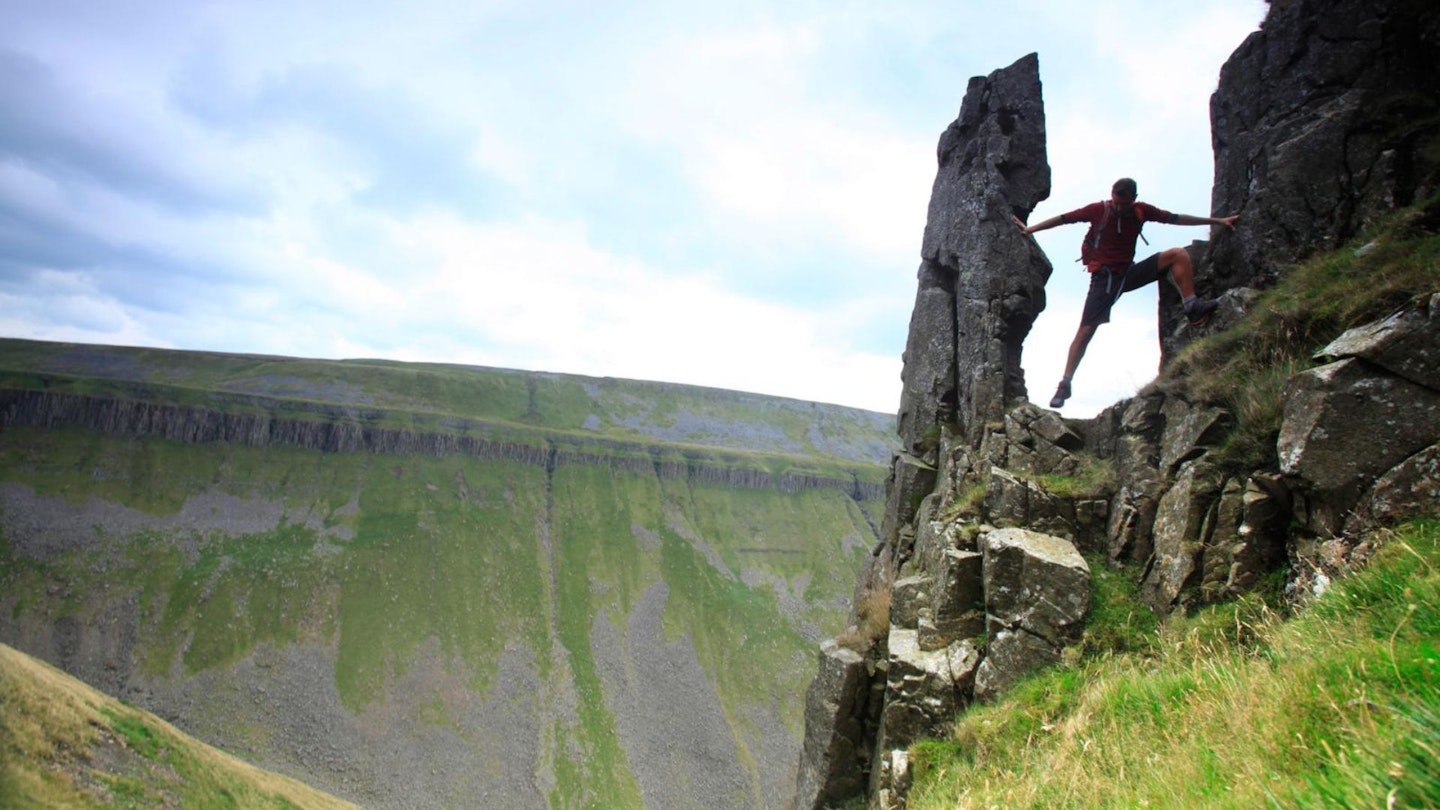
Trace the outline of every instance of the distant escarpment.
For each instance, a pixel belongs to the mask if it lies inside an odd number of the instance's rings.
[[[796,808],[905,807],[911,744],[944,733],[969,705],[994,698],[1029,673],[1082,655],[1090,609],[1091,566],[1134,567],[1142,609],[1166,614],[1266,588],[1300,602],[1367,559],[1367,531],[1405,519],[1440,515],[1440,211],[1440,101],[1440,9],[1432,3],[1299,0],[1272,4],[1266,20],[1225,65],[1212,105],[1216,159],[1215,210],[1241,214],[1237,231],[1194,246],[1201,292],[1222,299],[1218,314],[1201,329],[1186,325],[1175,291],[1161,284],[1159,317],[1164,372],[1151,386],[1089,420],[1071,420],[1029,403],[1019,361],[1023,340],[1042,307],[1049,265],[1011,220],[1026,217],[1049,191],[1039,67],[1034,55],[969,84],[957,121],[942,134],[902,379],[905,385],[898,421],[901,447],[892,462],[879,544],[860,572],[848,632],[820,645],[818,673],[807,694],[805,742],[797,781]]]
[[[0,641],[39,657],[219,747],[367,807],[780,807],[793,795],[811,647],[842,628],[860,562],[877,543],[885,471],[875,458],[894,448],[893,417],[843,407],[686,386],[459,366],[285,358],[0,340]]]
[[[220,442],[253,447],[280,445],[323,452],[367,452],[396,455],[467,456],[480,460],[504,460],[536,465],[590,464],[726,486],[796,492],[805,489],[838,489],[861,501],[883,498],[883,485],[869,469],[844,477],[796,469],[773,470],[758,466],[754,459],[713,449],[614,440],[492,425],[459,417],[427,420],[417,415],[328,404],[295,403],[231,394],[214,397],[219,401],[212,407],[38,390],[0,389],[0,429],[23,427],[47,429],[79,428],[118,437],[155,438],[193,444]],[[432,422],[408,427],[393,426],[397,421]]]

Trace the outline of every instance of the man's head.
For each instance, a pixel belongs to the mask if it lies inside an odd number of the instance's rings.
[[[1112,185],[1112,203],[1118,207],[1126,209],[1135,202],[1137,195],[1137,186],[1136,181],[1130,178],[1121,178]]]

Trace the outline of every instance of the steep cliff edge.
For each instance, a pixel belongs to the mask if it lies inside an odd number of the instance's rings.
[[[993,698],[1029,671],[1059,662],[1081,634],[1090,606],[1089,562],[1138,568],[1141,601],[1158,613],[1234,597],[1279,571],[1295,596],[1314,592],[1364,558],[1359,532],[1378,523],[1436,513],[1440,424],[1436,367],[1440,357],[1434,201],[1397,220],[1392,212],[1434,195],[1438,118],[1433,114],[1440,36],[1434,4],[1322,2],[1274,3],[1264,25],[1227,63],[1214,102],[1217,211],[1240,212],[1242,228],[1209,246],[1199,243],[1201,288],[1222,297],[1222,309],[1205,329],[1185,327],[1173,291],[1162,289],[1160,324],[1166,373],[1141,394],[1081,423],[1028,404],[1017,364],[1022,340],[1041,305],[1048,269],[1005,220],[1026,216],[1048,187],[1037,63],[1033,56],[970,84],[959,118],[943,135],[905,366],[899,428],[903,447],[892,464],[881,541],[857,584],[850,632],[820,647],[819,673],[807,697],[807,731],[795,806],[829,808],[866,796],[881,807],[902,806],[908,746],[941,733],[970,702]],[[1301,268],[1302,260],[1365,232],[1375,241],[1361,250]]]

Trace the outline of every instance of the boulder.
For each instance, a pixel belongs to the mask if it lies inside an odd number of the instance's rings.
[[[1366,497],[1361,499],[1361,507],[1346,523],[1347,532],[1356,533],[1367,527],[1378,524],[1391,524],[1408,519],[1435,515],[1440,503],[1440,444],[1435,444],[1412,456],[1379,477]]]
[[[1295,478],[1307,495],[1309,529],[1320,534],[1334,534],[1342,531],[1344,519],[1376,478],[1429,445],[1440,435],[1440,393],[1384,371],[1358,358],[1348,358],[1292,376],[1286,387],[1281,427],[1277,447],[1282,472]]]
[[[1089,613],[1091,593],[1090,571],[1088,565],[1072,543],[1062,538],[1024,529],[993,529],[982,541],[985,606],[991,630],[1018,629],[1042,639],[1057,648],[1078,638]]]
[[[1440,391],[1440,291],[1417,299],[1409,306],[1384,319],[1347,331],[1316,354],[1317,358],[1359,357],[1392,374],[1434,391]]]
[[[1061,650],[1044,639],[1022,630],[1000,630],[990,636],[985,658],[976,672],[974,688],[974,700],[981,702],[990,701],[1001,694],[1025,674],[1060,662]]]

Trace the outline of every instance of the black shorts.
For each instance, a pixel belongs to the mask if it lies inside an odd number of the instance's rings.
[[[1157,281],[1161,273],[1159,266],[1159,254],[1155,253],[1139,262],[1126,265],[1111,265],[1091,273],[1091,280],[1082,315],[1082,326],[1098,325],[1109,322],[1111,309],[1122,293],[1136,289]]]

